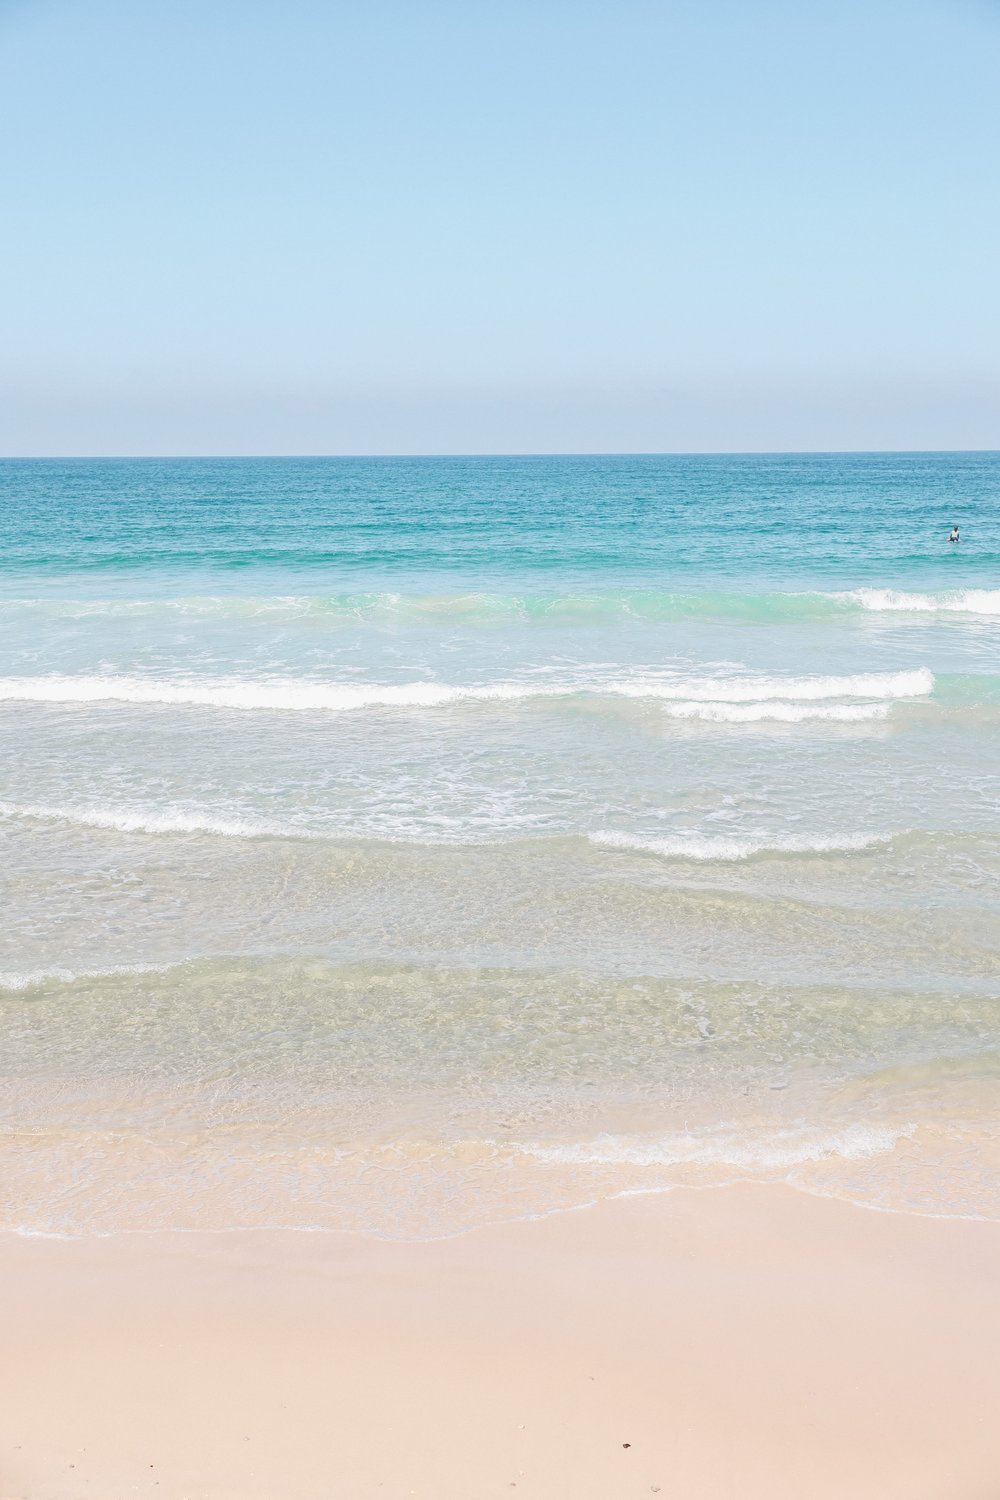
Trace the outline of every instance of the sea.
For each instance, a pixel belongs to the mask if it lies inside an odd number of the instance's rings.
[[[1000,1204],[1000,453],[843,455],[25,460],[0,461],[0,1229],[52,1235],[283,1227],[419,1240],[569,1209],[615,1196],[767,1180],[893,1212],[996,1219]]]

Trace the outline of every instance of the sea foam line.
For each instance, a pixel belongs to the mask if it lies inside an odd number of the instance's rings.
[[[131,810],[108,807],[71,807],[0,802],[0,817],[29,819],[48,822],[66,822],[105,830],[129,833],[201,833],[240,838],[269,837],[313,837],[318,836],[291,827],[259,820],[218,818],[210,814],[177,811]]]
[[[823,721],[849,723],[883,720],[890,715],[890,703],[845,704],[837,703],[799,703],[768,700],[748,703],[672,702],[664,706],[664,713],[671,718],[733,724],[770,722],[779,723],[802,723],[810,721]]]
[[[666,857],[708,862],[714,861],[731,862],[746,860],[756,855],[773,853],[810,854],[854,852],[873,848],[890,843],[892,835],[849,835],[825,838],[782,836],[753,838],[684,836],[680,835],[646,838],[621,832],[600,832],[588,836],[590,843],[601,846],[654,854]]]
[[[509,1148],[551,1165],[668,1167],[689,1165],[724,1166],[752,1171],[786,1169],[834,1157],[854,1161],[893,1151],[900,1140],[911,1138],[916,1128],[913,1124],[897,1127],[878,1126],[856,1123],[835,1131],[821,1131],[806,1127],[777,1130],[755,1140],[736,1128],[703,1133],[682,1132],[652,1138],[605,1134],[586,1142],[557,1144],[509,1143]]]
[[[105,702],[250,710],[309,711],[345,711],[376,707],[440,707],[464,701],[507,701],[563,697],[590,694],[666,701],[676,717],[699,717],[739,722],[768,717],[791,722],[811,715],[848,720],[885,716],[885,702],[854,705],[833,703],[810,715],[801,706],[842,698],[893,700],[925,696],[934,689],[934,676],[928,669],[908,671],[808,677],[698,676],[561,679],[462,685],[420,681],[403,684],[325,683],[302,679],[160,679],[129,676],[53,675],[0,678],[0,701],[76,704]]]
[[[695,677],[661,681],[657,679],[645,678],[616,683],[611,690],[629,696],[675,699],[708,704],[755,704],[777,700],[793,700],[797,702],[814,702],[837,698],[869,698],[898,699],[928,695],[933,690],[935,677],[927,668],[906,671],[800,677],[762,676],[735,676],[727,678]]]
[[[200,812],[161,811],[112,807],[74,807],[0,802],[0,818],[63,823],[122,833],[179,834],[202,833],[220,837],[301,839],[310,841],[363,839],[367,843],[371,837],[340,829],[325,830],[251,819],[227,819]],[[588,834],[590,844],[702,861],[737,861],[764,853],[818,853],[859,851],[891,842],[893,835],[850,835],[827,838],[784,836],[746,838],[688,835],[644,837],[623,832],[611,831]],[[438,847],[440,838],[423,838],[407,841]]]
[[[91,969],[73,970],[59,966],[34,970],[0,972],[0,990],[17,991],[32,989],[51,982],[63,984],[84,980],[130,975],[140,975],[154,973],[162,973],[179,966],[178,962],[160,964],[140,963],[113,965]]]

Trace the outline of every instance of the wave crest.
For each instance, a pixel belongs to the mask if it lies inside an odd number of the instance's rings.
[[[864,587],[827,596],[832,599],[859,606],[863,610],[873,612],[954,613],[993,616],[1000,616],[1000,590],[978,589],[964,589],[935,594],[916,593],[885,588]]]

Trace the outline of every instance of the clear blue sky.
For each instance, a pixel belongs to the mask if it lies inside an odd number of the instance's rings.
[[[0,451],[7,454],[566,451],[1000,447],[1000,0],[327,0],[0,0]]]

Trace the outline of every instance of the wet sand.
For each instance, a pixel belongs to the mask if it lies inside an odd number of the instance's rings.
[[[465,1500],[514,1495],[542,1500],[619,1500],[656,1494],[684,1500],[996,1500],[1000,1483],[1000,1225],[882,1214],[772,1186],[744,1186],[629,1199],[435,1242],[394,1244],[335,1234],[135,1235],[75,1241],[2,1237],[0,1252],[0,1497],[46,1500],[156,1496],[163,1500]]]

